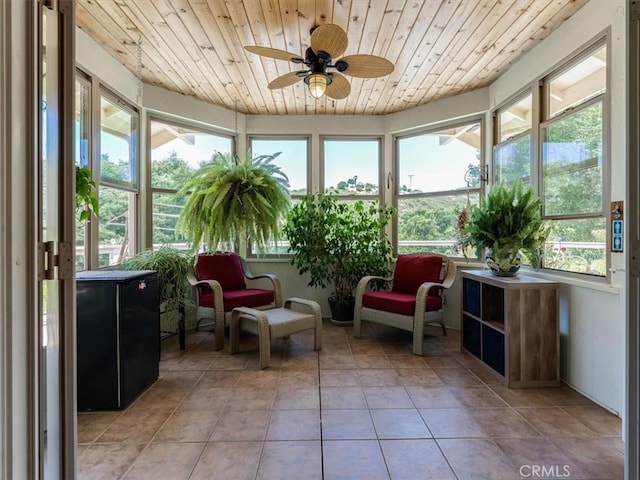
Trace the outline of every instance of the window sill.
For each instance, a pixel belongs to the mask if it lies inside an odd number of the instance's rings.
[[[600,280],[588,280],[565,275],[529,269],[520,270],[529,276],[537,277],[556,282],[561,284],[579,287],[618,295],[623,291],[623,285],[613,285],[605,281],[607,280],[603,278]]]

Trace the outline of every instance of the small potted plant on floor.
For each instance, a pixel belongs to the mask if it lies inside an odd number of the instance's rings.
[[[354,202],[340,201],[338,196],[331,193],[308,196],[292,208],[283,231],[290,242],[289,251],[294,252],[290,263],[297,267],[299,274],[308,274],[310,278],[308,285],[323,288],[333,287],[328,300],[332,315],[332,319],[337,322],[353,322],[354,298],[353,294],[359,280],[366,275],[388,276],[390,272],[389,266],[392,260],[392,249],[391,244],[384,230],[394,214],[394,209],[380,206],[377,202],[365,203],[361,200]]]
[[[532,187],[525,188],[519,180],[509,187],[501,183],[493,186],[480,206],[472,206],[470,218],[464,230],[463,247],[474,247],[477,258],[486,258],[486,263],[494,274],[504,276],[511,276],[516,274],[523,260],[532,265],[539,265],[543,248],[549,233],[547,226],[541,216],[542,204]]]

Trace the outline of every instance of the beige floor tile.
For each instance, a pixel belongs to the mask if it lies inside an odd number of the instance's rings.
[[[266,440],[270,441],[281,440],[321,440],[320,423],[320,412],[317,408],[316,410],[281,410],[272,412],[270,418],[267,433]]]
[[[539,408],[516,408],[517,412],[525,418],[533,427],[544,435],[553,437],[572,436],[593,436],[595,433],[578,420],[560,408],[556,407],[541,407]]]
[[[275,410],[306,409],[314,409],[316,410],[320,408],[320,398],[319,389],[316,385],[309,387],[282,387],[278,389],[273,408]]]
[[[347,386],[360,386],[360,377],[357,370],[320,370],[320,383],[322,387]]]
[[[512,407],[543,407],[552,406],[552,404],[548,397],[544,395],[539,389],[519,388],[508,388],[502,385],[492,385],[490,388]]]
[[[475,439],[442,439],[436,440],[448,462],[459,480],[512,480],[521,478],[518,469],[514,467],[508,458],[496,445],[491,439],[479,438]]]
[[[378,440],[328,440],[323,442],[323,456],[324,480],[390,480]]]
[[[434,440],[420,439],[418,440],[384,440],[380,442],[385,460],[392,479],[413,479],[436,480],[455,480],[455,476]]]
[[[370,368],[383,369],[392,368],[392,365],[386,355],[370,355],[354,354],[353,356],[357,368],[362,369],[372,369]]]
[[[585,479],[590,477],[583,471],[549,439],[545,438],[496,438],[495,442],[511,461],[523,478],[532,477],[537,470],[538,478],[550,478]],[[547,472],[544,476],[543,469]]]
[[[318,374],[317,365],[315,369],[287,370],[281,370],[279,380],[278,387],[309,386],[315,386],[319,385],[319,374]]]
[[[209,370],[203,374],[196,385],[196,388],[200,387],[209,388],[232,387],[236,386],[238,380],[242,372],[237,370]]]
[[[266,410],[252,410],[250,411],[225,411],[218,421],[210,438],[211,441],[264,441],[270,412]]]
[[[209,369],[216,370],[244,370],[249,362],[249,357],[240,355],[228,355],[215,358],[209,367]]]
[[[345,439],[351,440],[366,439],[376,439],[376,433],[370,413],[368,409],[356,410],[322,410],[322,438],[326,440]]]
[[[431,434],[426,426],[417,410],[413,409],[374,409],[369,411],[373,420],[378,439],[417,439],[432,438]]]
[[[609,436],[622,436],[622,419],[598,406],[575,406],[573,407],[562,407],[562,409],[583,423],[591,430],[600,435]]]
[[[405,388],[416,408],[454,408],[463,406],[450,389],[446,387],[432,386],[409,386]]]
[[[161,411],[157,411],[134,410],[130,409],[112,423],[110,427],[96,441],[100,443],[106,443],[117,442],[125,444],[130,443],[142,443],[149,442],[171,414],[171,412]]]
[[[485,386],[448,386],[450,390],[462,404],[470,408],[489,407],[504,407],[508,405],[494,392]]]
[[[219,414],[211,411],[204,412],[194,411],[177,411],[172,414],[157,433],[153,440],[155,442],[207,442],[219,418]]]
[[[224,412],[235,410],[267,410],[272,409],[277,390],[275,387],[271,388],[245,387],[236,387],[232,389],[224,408]]]
[[[391,368],[381,369],[359,369],[361,386],[387,386],[400,385],[399,375],[396,370]]]
[[[85,413],[78,413],[77,418],[77,439],[80,444],[93,442],[102,435],[113,422],[122,415],[122,412],[89,412]]]
[[[323,387],[320,392],[321,396],[321,409],[362,409],[367,408],[363,390],[361,387]]]
[[[122,480],[156,480],[164,478],[174,480],[188,480],[199,457],[205,445],[204,443],[155,443],[147,446],[144,451],[140,454]]]
[[[468,410],[478,424],[492,437],[512,437],[523,438],[538,437],[542,435],[536,430],[517,413],[510,408],[479,408],[481,409],[468,408]]]
[[[77,476],[78,480],[111,480],[119,478],[126,472],[144,448],[145,444],[94,444],[79,453],[77,463]]]
[[[624,459],[617,447],[609,438],[577,437],[568,437],[564,438],[552,438],[553,443],[559,448],[581,469],[592,478],[621,479],[624,477]]]
[[[420,409],[419,411],[434,438],[438,439],[443,438],[463,438],[486,437],[487,433],[474,419],[472,415],[464,408],[444,408],[442,409],[431,408],[427,409]]]
[[[404,387],[400,386],[392,386],[390,387],[364,387],[363,389],[368,406],[370,409],[391,408],[414,408],[413,402],[411,400]]]
[[[255,480],[263,443],[257,442],[245,441],[241,442],[211,442],[207,443],[189,480]]]
[[[488,367],[484,366],[479,366],[477,367],[469,367],[469,371],[470,371],[484,382],[484,384],[494,386],[492,385],[499,386],[504,384],[504,380],[494,371]]]
[[[265,442],[257,473],[256,480],[322,480],[322,464],[321,445],[320,440],[314,441],[289,441]]]
[[[590,406],[594,404],[589,399],[578,392],[565,385],[564,386],[537,389],[537,391],[547,398],[553,406]]]
[[[174,389],[189,388],[193,387],[203,374],[203,371],[169,371],[162,375],[154,385],[154,388],[172,388]]]
[[[405,386],[414,386],[418,385],[427,386],[442,386],[443,384],[442,380],[438,377],[432,369],[428,368],[418,368],[420,369],[412,368],[400,368],[396,370],[398,375],[399,383]]]
[[[355,361],[352,354],[347,355],[338,354],[336,355],[320,355],[319,360],[320,370],[328,369],[355,369],[356,367]]]
[[[483,381],[469,370],[461,367],[462,368],[433,368],[434,373],[440,378],[443,384],[448,385],[475,386],[485,385]]]
[[[193,388],[185,398],[178,406],[177,411],[186,410],[221,412],[225,407],[228,400],[231,396],[234,390],[226,387],[218,388],[209,388],[198,385]]]
[[[387,354],[387,357],[393,368],[400,369],[423,369],[428,366],[425,362],[423,357],[417,355],[409,354]]]
[[[266,369],[265,370],[251,371],[245,371],[241,372],[235,386],[238,387],[250,387],[262,389],[274,389],[277,387],[280,373],[278,370]]]
[[[462,364],[455,359],[448,355],[439,355],[437,356],[427,356],[421,357],[430,368],[461,368]]]
[[[154,386],[145,392],[129,407],[128,411],[134,410],[139,411],[174,411],[191,390],[191,387],[165,387],[163,388]]]
[[[351,348],[351,351],[354,356],[375,355],[380,356],[384,356],[384,352],[380,345],[376,342],[369,342],[365,340],[356,340],[350,344]]]
[[[293,370],[311,370],[315,371],[318,369],[319,355],[314,349],[313,342],[310,345],[290,352],[284,357],[280,368],[284,371]]]

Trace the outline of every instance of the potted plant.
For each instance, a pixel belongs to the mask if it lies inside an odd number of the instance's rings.
[[[180,191],[189,196],[178,220],[178,226],[192,245],[193,250],[197,250],[201,244],[209,251],[218,250],[220,243],[232,244],[238,240],[245,241],[251,240],[257,247],[263,247],[268,241],[278,238],[281,220],[289,209],[290,201],[288,179],[279,167],[271,162],[281,153],[260,156],[240,162],[238,158],[216,152],[211,162],[201,167]]]
[[[192,267],[193,257],[188,253],[177,249],[169,245],[164,245],[156,250],[145,250],[123,261],[117,268],[124,270],[153,270],[157,272],[158,290],[160,305],[160,312],[167,318],[161,324],[165,325],[171,321],[170,315],[177,311],[178,319],[178,331],[180,338],[180,347],[184,348],[184,326],[185,306],[192,304],[192,288],[187,280],[187,276]]]
[[[472,206],[470,218],[464,230],[462,247],[474,247],[477,258],[482,258],[486,255],[486,262],[494,274],[506,276],[515,275],[519,269],[524,255],[530,264],[539,265],[542,250],[548,236],[548,229],[541,215],[542,203],[532,187],[524,188],[519,180],[509,187],[501,183],[493,186],[480,206]]]
[[[353,318],[354,298],[353,293],[359,280],[366,275],[388,276],[390,272],[389,266],[392,260],[392,245],[383,230],[394,214],[394,208],[382,207],[376,202],[366,204],[361,200],[354,202],[339,201],[338,195],[330,193],[307,196],[290,211],[284,232],[290,243],[289,250],[294,253],[290,263],[297,267],[299,274],[308,274],[310,278],[308,285],[322,288],[333,287],[329,297],[329,303],[334,321],[351,322]]]
[[[90,169],[86,167],[75,166],[75,172],[76,194],[75,193],[76,205],[76,213],[79,212],[78,221],[79,223],[88,219],[92,213],[97,216],[99,209],[98,201],[96,193],[96,183],[92,179],[92,173]]]

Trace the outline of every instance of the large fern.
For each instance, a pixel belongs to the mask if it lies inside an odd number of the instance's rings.
[[[493,186],[480,207],[473,206],[470,219],[464,231],[464,246],[474,246],[477,257],[482,258],[485,249],[490,249],[495,256],[500,256],[504,253],[513,253],[521,251],[528,256],[530,261],[535,264],[541,248],[544,244],[548,235],[548,229],[541,216],[542,202],[536,195],[532,187],[525,189],[520,181],[516,181],[510,188],[500,183]]]
[[[179,192],[189,196],[178,220],[178,227],[196,250],[202,244],[208,250],[216,250],[221,242],[230,243],[239,239],[250,240],[261,248],[270,240],[279,238],[279,221],[288,211],[290,203],[288,178],[280,168],[272,162],[281,152],[270,155],[263,155],[241,163],[237,158],[216,153],[211,162],[201,167]]]

